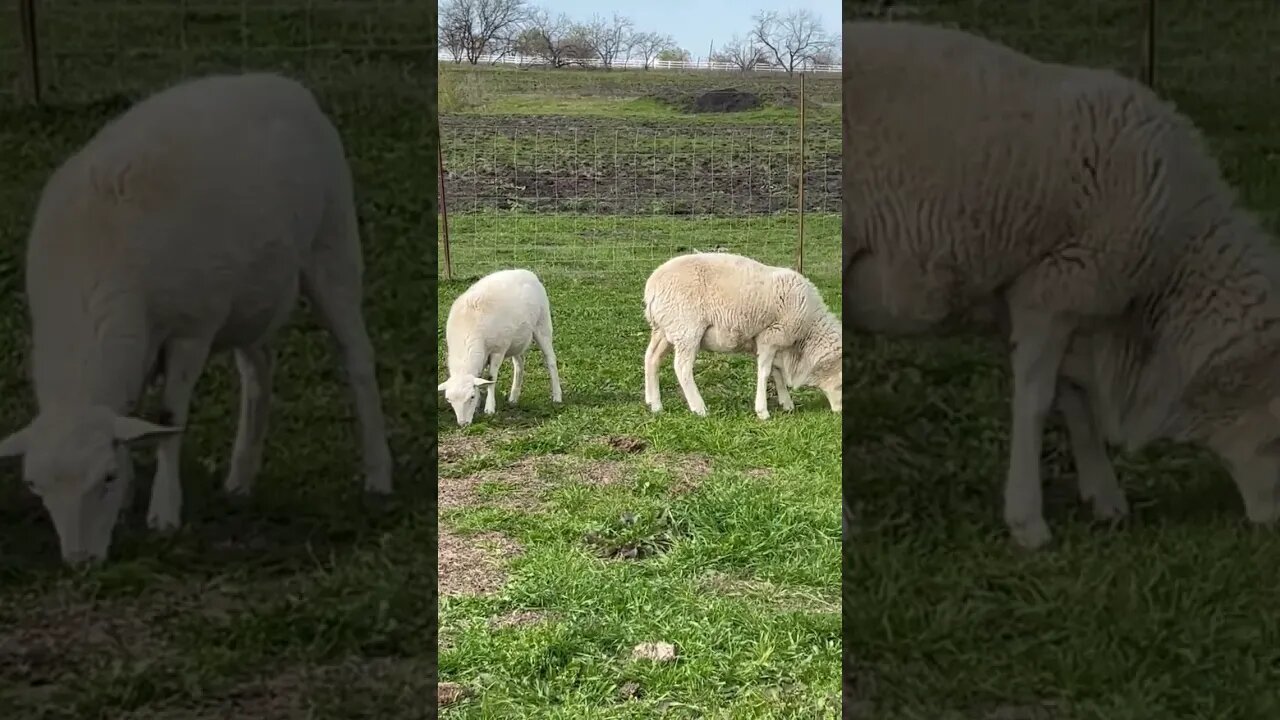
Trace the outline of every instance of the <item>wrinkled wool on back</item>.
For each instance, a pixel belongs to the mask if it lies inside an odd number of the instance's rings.
[[[908,23],[852,22],[844,26],[844,237],[847,268],[845,298],[853,323],[884,333],[925,332],[1033,272],[1038,294],[1050,306],[1085,316],[1112,316],[1163,282],[1189,242],[1215,230],[1231,209],[1232,198],[1193,125],[1146,88],[1112,72],[1040,62],[1005,47],[959,31]]]
[[[682,352],[696,353],[699,348],[719,352],[758,354],[767,351],[783,380],[780,398],[785,396],[786,386],[815,385],[824,390],[834,410],[840,407],[842,331],[839,320],[830,312],[815,285],[801,274],[788,268],[769,266],[749,258],[720,251],[677,256],[660,265],[647,280],[644,292],[645,316],[654,332],[647,364],[647,402],[659,407],[656,384],[656,363],[668,343],[676,349],[677,376],[681,375]],[[764,417],[762,378],[756,408]],[[697,412],[700,402],[694,389],[692,404]]]
[[[1271,521],[1280,516],[1280,376],[1280,253],[1253,217],[1241,208],[1193,124],[1143,86],[1111,72],[1040,62],[997,44],[960,31],[909,24],[862,22],[844,24],[845,314],[853,323],[871,331],[904,334],[930,331],[979,310],[997,307],[1014,342],[1014,424],[1005,516],[1020,544],[1035,547],[1050,537],[1039,514],[1038,437],[1046,408],[1043,370],[1056,367],[1058,407],[1066,418],[1083,497],[1093,500],[1096,515],[1113,518],[1129,511],[1102,442],[1136,449],[1157,438],[1204,442],[1227,461],[1252,521]],[[1071,331],[1059,365],[1053,354],[1065,331]]]

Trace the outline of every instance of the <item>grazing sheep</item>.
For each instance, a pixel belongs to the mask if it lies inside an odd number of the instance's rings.
[[[148,515],[149,527],[165,531],[180,525],[182,493],[179,474],[180,443],[196,383],[210,355],[233,349],[242,383],[239,422],[225,488],[230,493],[248,493],[261,465],[272,383],[272,341],[289,317],[301,288],[337,342],[348,376],[361,429],[366,489],[384,494],[391,491],[391,466],[371,344],[361,315],[362,257],[351,179],[340,136],[304,86],[275,74],[206,77],[181,83],[141,101],[107,125],[56,170],[45,185],[35,214],[26,255],[26,288],[33,327],[32,376],[39,412],[29,425],[0,441],[0,457],[22,456],[24,481],[42,498],[58,534],[63,558],[70,563],[105,558],[134,473],[127,448],[155,442],[158,461]],[[132,416],[147,384],[162,372],[164,423],[158,425]]]
[[[708,412],[693,378],[693,363],[699,349],[731,353],[754,353],[757,357],[755,411],[761,419],[769,418],[765,388],[771,375],[781,405],[785,411],[794,409],[788,387],[815,386],[823,390],[834,412],[840,412],[842,387],[842,332],[840,322],[828,309],[815,286],[798,272],[787,268],[769,266],[743,256],[722,252],[679,255],[663,263],[649,276],[644,289],[645,316],[653,331],[645,356],[645,400],[654,413],[662,410],[657,371],[665,351],[674,346],[674,370],[691,412],[704,417]]]
[[[1136,449],[1157,438],[1204,442],[1228,461],[1251,519],[1260,522],[1275,519],[1280,468],[1280,378],[1274,370],[1280,349],[1280,259],[1256,221],[1240,209],[1194,125],[1146,87],[1108,71],[1045,63],[961,31],[903,23],[852,22],[844,25],[844,298],[850,322],[867,330],[903,335],[932,331],[998,303],[1012,348],[1012,433],[1004,516],[1015,542],[1033,549],[1052,539],[1043,517],[1040,462],[1044,424],[1054,402],[1066,421],[1080,478],[1080,491],[1100,517],[1121,517],[1129,511],[1107,456],[1105,442]]]
[[[525,356],[531,342],[535,342],[542,353],[550,376],[552,402],[561,403],[562,395],[553,343],[550,304],[545,289],[535,274],[525,269],[509,269],[492,273],[479,280],[453,301],[446,324],[449,378],[437,386],[453,408],[458,425],[464,427],[471,423],[478,403],[480,389],[489,385],[485,414],[496,413],[496,383],[503,360],[510,357],[514,370],[508,402],[514,404],[518,400],[524,379]],[[487,362],[490,378],[482,377]]]

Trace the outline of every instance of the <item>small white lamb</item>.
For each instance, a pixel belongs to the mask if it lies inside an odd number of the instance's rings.
[[[550,376],[552,402],[561,403],[562,395],[553,343],[550,304],[545,289],[535,274],[525,269],[509,269],[492,273],[478,280],[453,302],[447,319],[446,332],[448,379],[437,386],[453,408],[459,426],[466,427],[473,421],[481,387],[490,386],[484,412],[491,415],[496,412],[497,378],[503,361],[510,357],[514,370],[508,402],[513,404],[518,401],[524,378],[525,356],[531,342],[535,342],[542,353]],[[482,377],[487,362],[490,378]]]
[[[645,356],[645,401],[654,413],[662,409],[657,373],[663,355],[673,346],[675,373],[692,413],[705,417],[707,409],[693,378],[693,363],[699,349],[730,353],[754,353],[757,357],[756,412],[759,418],[768,419],[766,383],[771,375],[782,409],[794,409],[788,387],[815,386],[823,390],[834,413],[841,410],[842,382],[842,331],[840,321],[829,311],[816,287],[800,273],[787,268],[769,266],[743,256],[720,251],[676,256],[659,266],[649,277],[644,290],[645,317],[653,331]]]
[[[141,101],[107,125],[56,170],[43,188],[27,247],[25,282],[33,328],[32,376],[39,412],[31,423],[0,441],[0,457],[22,456],[25,483],[41,497],[57,531],[65,562],[105,559],[134,474],[128,448],[146,442],[157,443],[157,465],[147,522],[155,530],[179,526],[182,496],[179,472],[181,435],[198,378],[212,353],[234,350],[241,381],[240,417],[225,490],[247,494],[261,465],[272,383],[272,340],[291,315],[300,287],[336,340],[347,371],[361,429],[366,489],[384,494],[391,491],[391,467],[372,349],[362,316],[362,257],[352,184],[341,138],[307,88],[272,73],[209,76],[178,84]],[[148,382],[163,371],[162,405],[168,417],[161,426],[131,416]]]

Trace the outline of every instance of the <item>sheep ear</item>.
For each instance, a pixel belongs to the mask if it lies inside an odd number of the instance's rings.
[[[487,385],[493,384],[494,381],[490,379],[480,377],[476,377],[473,382],[476,387],[481,387]]]
[[[446,386],[447,382],[441,382],[438,386],[437,391],[439,392],[443,392],[446,388]]]
[[[119,416],[113,419],[113,434],[117,441],[127,444],[150,440],[155,440],[182,432],[182,428],[158,425],[141,419],[125,416]]]
[[[29,428],[24,428],[13,433],[0,442],[0,458],[6,458],[19,457],[25,455],[28,446]]]

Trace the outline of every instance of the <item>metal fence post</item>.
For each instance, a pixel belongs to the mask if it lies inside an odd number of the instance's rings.
[[[805,73],[801,71],[800,76],[799,105],[799,184],[798,190],[799,218],[798,239],[796,255],[796,268],[797,272],[803,273],[804,260],[805,180],[805,91]]]
[[[445,279],[453,281],[453,273],[448,225],[446,197],[445,176],[443,162],[442,134],[438,139],[438,181],[441,227],[441,236],[445,270]]]
[[[32,102],[38,105],[42,103],[42,96],[40,75],[35,0],[19,0],[19,20],[25,65],[24,70],[25,82]]]
[[[1154,88],[1155,82],[1156,30],[1156,22],[1157,0],[1147,0],[1144,4],[1144,31],[1141,46],[1142,54],[1140,71],[1143,82],[1149,87]]]

